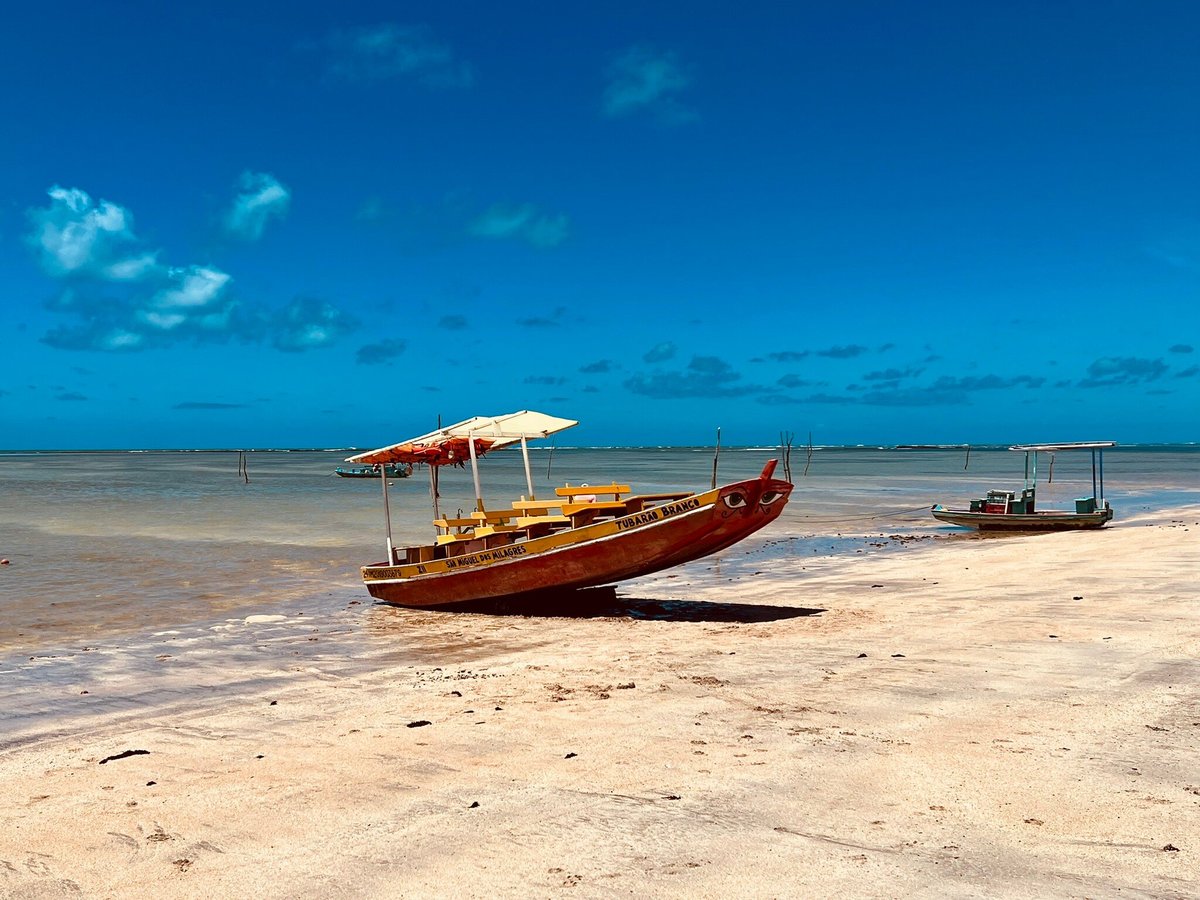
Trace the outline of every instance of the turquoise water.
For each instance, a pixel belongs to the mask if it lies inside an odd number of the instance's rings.
[[[248,483],[240,473],[237,452],[0,453],[0,555],[12,563],[0,568],[0,651],[70,645],[235,615],[368,599],[358,579],[357,566],[383,558],[382,485],[375,479],[342,479],[331,474],[347,451],[258,451],[247,453]],[[814,449],[793,448],[790,467],[798,489],[778,522],[751,540],[779,555],[838,554],[871,547],[864,537],[892,534],[953,534],[927,516],[933,502],[962,503],[988,489],[1020,487],[1024,456],[995,449],[947,450]],[[558,449],[532,452],[534,491],[544,496],[561,483],[625,482],[642,492],[708,487],[712,477],[712,449]],[[1190,447],[1117,448],[1105,455],[1105,483],[1118,518],[1200,501],[1200,448]],[[391,482],[392,530],[397,544],[428,542],[432,531],[428,469],[417,469],[412,477]],[[1039,506],[1071,508],[1074,498],[1091,493],[1090,456],[1058,453],[1050,483],[1044,459],[1039,484]],[[520,452],[505,450],[487,456],[480,465],[484,498],[494,505],[528,493]],[[722,451],[717,472],[722,483],[754,475],[778,452],[768,448]],[[473,508],[470,470],[441,470],[442,514]]]

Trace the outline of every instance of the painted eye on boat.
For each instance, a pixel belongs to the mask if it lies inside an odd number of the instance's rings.
[[[760,498],[760,504],[764,506],[771,505],[782,497],[781,492],[771,491],[765,491]]]
[[[738,491],[725,496],[723,499],[726,505],[732,508],[738,508],[746,506],[746,497]]]

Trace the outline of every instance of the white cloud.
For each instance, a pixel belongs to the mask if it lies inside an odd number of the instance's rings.
[[[277,349],[297,352],[326,346],[333,343],[356,326],[356,322],[352,316],[330,303],[313,298],[298,297],[277,315],[273,328],[273,344]]]
[[[291,200],[291,192],[274,177],[264,173],[254,173],[247,171],[241,176],[240,191],[224,220],[226,231],[230,234],[245,240],[258,240],[262,235],[270,218],[282,219],[286,214]]]
[[[109,202],[94,203],[83,190],[52,187],[49,207],[29,211],[31,226],[27,239],[49,274],[66,282],[63,290],[46,307],[69,318],[42,336],[43,342],[58,349],[124,352],[175,346],[185,342],[266,341],[283,350],[300,351],[329,345],[357,326],[354,317],[328,302],[300,298],[278,311],[234,297],[231,275],[210,263],[168,267],[157,262],[157,252],[147,252],[136,239],[128,210]],[[266,220],[284,205],[287,191],[270,176],[246,174],[242,222],[257,235]]]
[[[677,347],[673,342],[668,341],[659,343],[644,354],[643,358],[646,363],[658,363],[671,359],[676,355]]]
[[[113,350],[129,350],[136,349],[141,346],[144,340],[142,335],[119,328],[114,328],[100,337],[100,349]]]
[[[155,295],[154,301],[156,305],[163,308],[182,307],[187,308],[204,307],[209,305],[218,298],[232,276],[212,267],[202,266],[191,266],[186,268],[174,268],[170,270],[171,285]]]
[[[333,32],[328,41],[332,54],[328,69],[331,75],[349,81],[375,81],[403,77],[412,78],[429,87],[448,88],[467,88],[473,84],[474,74],[470,65],[457,59],[450,46],[437,40],[427,26],[384,23],[374,26]]]
[[[630,48],[612,62],[607,70],[607,83],[603,98],[603,110],[608,117],[619,117],[644,111],[652,113],[666,124],[680,124],[697,118],[695,112],[680,103],[675,96],[691,85],[692,77],[673,52],[656,50],[641,45]]]
[[[509,206],[500,204],[492,206],[473,221],[467,230],[474,236],[493,239],[515,238],[524,240],[538,247],[552,247],[562,243],[568,237],[569,219],[565,214],[543,214],[532,204]]]
[[[41,264],[48,273],[57,277],[86,276],[108,281],[134,281],[150,275],[157,267],[156,254],[140,249],[133,228],[132,216],[124,208],[104,200],[94,203],[87,193],[77,188],[67,189],[56,185],[49,189],[50,205],[45,208],[30,210],[28,214],[33,228],[28,238],[39,254]]]
[[[231,279],[230,275],[207,265],[169,269],[164,283],[135,314],[137,320],[153,329],[170,331],[185,325],[195,328],[209,330],[222,327],[228,323],[232,304],[224,298],[225,289]]]

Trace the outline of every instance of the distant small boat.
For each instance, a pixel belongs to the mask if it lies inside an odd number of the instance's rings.
[[[933,516],[940,521],[986,531],[1038,532],[1100,528],[1113,518],[1113,510],[1104,496],[1103,473],[1103,450],[1115,446],[1115,442],[1075,442],[1071,443],[1015,445],[1008,449],[1026,453],[1024,487],[1019,496],[1014,491],[990,490],[984,498],[971,500],[968,509],[946,507],[941,504],[934,505],[931,510]],[[1090,450],[1092,455],[1092,496],[1075,500],[1075,510],[1036,510],[1037,453]]]
[[[430,466],[437,533],[431,544],[399,548],[392,546],[385,479],[386,560],[361,567],[368,593],[384,602],[410,607],[445,606],[547,591],[565,591],[617,582],[669,568],[730,547],[778,518],[794,486],[773,476],[777,460],[769,460],[759,476],[701,492],[688,490],[634,495],[629,485],[614,483],[557,487],[553,499],[535,499],[527,449],[527,440],[546,437],[578,423],[527,410],[500,417],[477,417],[405,442],[351,457],[348,462],[420,461]],[[520,441],[529,495],[504,508],[484,508],[476,460],[485,453]],[[470,462],[476,490],[476,509],[468,516],[440,517],[437,510],[436,472],[439,466]]]
[[[389,478],[397,479],[409,477],[412,473],[412,466],[408,464],[387,464],[381,473],[379,465],[373,465],[353,467],[336,467],[334,473],[341,477],[350,478],[377,478],[384,474]]]

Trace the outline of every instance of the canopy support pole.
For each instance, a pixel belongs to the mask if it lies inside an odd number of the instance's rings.
[[[395,559],[393,545],[388,486],[387,464],[385,463],[380,466],[385,519],[387,563],[389,566],[395,564]]]
[[[526,436],[522,433],[521,440],[521,446],[528,491],[530,500],[536,499],[534,492],[529,459]]]
[[[434,517],[435,520],[440,518],[438,485],[437,468],[434,464],[429,464],[430,476],[430,485]]]
[[[474,441],[474,432],[469,432],[467,439],[468,447],[475,489],[476,507],[477,511],[484,512],[484,507],[478,469],[477,456]]]

